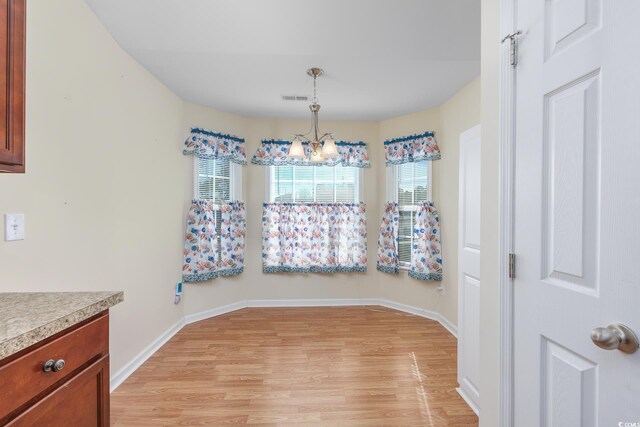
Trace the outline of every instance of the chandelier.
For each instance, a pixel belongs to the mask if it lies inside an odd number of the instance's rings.
[[[303,142],[309,144],[312,149],[310,160],[312,162],[322,162],[328,159],[335,158],[339,155],[335,141],[330,133],[326,133],[322,134],[319,130],[318,117],[320,106],[317,102],[316,83],[317,78],[323,74],[323,69],[313,67],[307,70],[307,74],[313,78],[313,85],[314,91],[311,105],[309,105],[312,115],[312,127],[310,131],[305,134],[295,134],[288,152],[288,157],[302,159],[306,158],[303,146]]]

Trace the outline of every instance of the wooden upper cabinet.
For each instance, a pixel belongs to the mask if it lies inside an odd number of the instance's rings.
[[[26,44],[25,40],[26,30],[26,0],[0,0],[0,172],[25,172],[25,68]]]

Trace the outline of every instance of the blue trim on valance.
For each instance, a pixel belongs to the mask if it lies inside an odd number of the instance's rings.
[[[358,266],[345,267],[343,266],[321,266],[299,267],[277,266],[263,266],[263,273],[366,273],[366,267]]]
[[[269,160],[253,158],[251,161],[252,164],[263,166],[282,166],[289,165],[311,167],[333,167],[337,165],[346,166],[356,167],[361,168],[370,168],[370,164],[358,165],[352,164],[348,165],[344,165],[340,162],[328,162],[324,163],[312,162],[301,162],[302,159],[288,159],[279,161],[277,164]]]
[[[434,137],[435,135],[436,134],[432,131],[428,131],[421,134],[417,134],[393,139],[386,140],[383,145],[387,145],[398,142],[403,142],[422,138],[427,137]]]
[[[361,141],[350,142],[348,141],[335,141],[336,146],[361,146],[366,147],[366,143]],[[287,140],[265,139],[261,142],[265,143],[281,145],[289,145],[293,142]],[[310,143],[307,141],[301,141],[302,145],[307,145]]]
[[[262,207],[274,206],[272,205],[283,206],[334,206],[355,207],[359,207],[361,206],[366,207],[366,204],[363,202],[347,203],[337,202],[264,202]]]
[[[187,150],[183,150],[183,155],[193,155],[198,158],[210,160],[221,159],[227,159],[231,162],[241,165],[246,165],[248,161],[239,159],[232,155],[208,154],[197,152],[190,152]]]
[[[215,132],[200,128],[192,128],[190,133],[198,133],[221,138],[233,140],[239,142],[245,142],[244,138],[233,135]]]

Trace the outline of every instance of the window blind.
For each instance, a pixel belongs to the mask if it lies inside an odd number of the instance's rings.
[[[231,197],[231,169],[230,160],[225,158],[217,159],[197,158],[197,181],[197,190],[196,199],[202,199],[212,201],[216,207],[214,213],[216,233],[219,245],[220,244],[221,226],[221,212],[218,203],[230,201]]]
[[[338,166],[332,167],[314,167],[290,165],[272,166],[271,183],[271,201],[278,202],[310,203],[314,202],[325,203],[351,203],[358,202],[359,168]]]
[[[215,201],[229,201],[231,197],[231,172],[230,161],[227,159],[214,159],[198,158],[198,177],[196,198]]]
[[[429,161],[421,161],[396,165],[396,176],[398,200],[399,217],[398,224],[398,256],[399,264],[406,267],[410,265],[411,259],[411,250],[413,243],[413,226],[418,204],[428,200],[429,194],[428,188],[429,166]]]

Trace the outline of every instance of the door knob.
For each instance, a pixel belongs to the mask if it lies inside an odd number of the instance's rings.
[[[635,333],[628,327],[622,324],[615,323],[605,327],[607,328],[600,327],[593,329],[591,333],[591,340],[598,346],[607,350],[616,350],[616,349],[629,354],[636,352],[639,346],[639,342]]]

